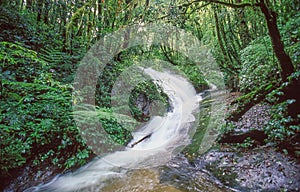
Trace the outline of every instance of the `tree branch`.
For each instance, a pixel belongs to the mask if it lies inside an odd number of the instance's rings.
[[[250,108],[264,100],[265,100],[266,96],[274,90],[278,90],[282,89],[279,85],[278,83],[272,83],[274,82],[270,83],[267,83],[263,85],[251,92],[247,94],[242,96],[231,103],[231,105],[238,104],[238,108],[227,117],[226,120],[237,122]]]
[[[259,3],[253,3],[255,4],[249,3],[231,3],[218,0],[195,0],[193,1],[192,1],[188,3],[181,5],[184,6],[189,6],[195,3],[204,2],[209,3],[207,4],[213,3],[220,4],[228,7],[235,8],[241,8],[248,7],[259,6]]]

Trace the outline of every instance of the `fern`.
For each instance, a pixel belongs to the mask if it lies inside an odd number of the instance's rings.
[[[46,49],[41,49],[42,53],[40,53],[40,58],[47,62],[54,64],[56,64],[60,63],[64,61],[64,58],[66,54],[65,53],[60,51],[61,50],[57,50],[52,48],[44,48]]]

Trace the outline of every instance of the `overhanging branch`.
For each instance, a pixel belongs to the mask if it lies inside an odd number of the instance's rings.
[[[187,6],[197,3],[201,2],[212,3],[220,4],[228,7],[235,8],[241,8],[248,7],[259,6],[259,3],[231,3],[218,0],[196,0],[192,1],[188,3],[181,5],[183,6]]]

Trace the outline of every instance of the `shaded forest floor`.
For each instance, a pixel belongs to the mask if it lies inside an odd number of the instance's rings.
[[[237,151],[234,147],[226,145],[228,146],[221,146],[221,149],[215,149],[211,150],[197,160],[197,164],[205,164],[204,169],[206,169],[225,185],[243,191],[282,191],[280,190],[297,191],[300,189],[300,165],[296,163],[295,159],[293,159],[285,155],[274,150],[273,146],[261,146],[256,148],[243,151]]]
[[[196,160],[196,165],[202,167],[207,170],[225,185],[242,191],[300,191],[300,169],[299,158],[289,156],[278,150],[276,146],[271,143],[265,144],[258,140],[265,140],[265,135],[261,132],[262,128],[269,120],[270,105],[263,103],[255,106],[245,113],[238,122],[231,122],[235,127],[232,138],[227,139],[227,141],[220,144],[203,155]],[[233,93],[226,101],[230,102],[235,98],[241,94],[238,93]],[[246,138],[245,134],[254,138],[257,140],[250,140],[247,142],[240,142]],[[251,130],[255,130],[259,132],[251,132]]]

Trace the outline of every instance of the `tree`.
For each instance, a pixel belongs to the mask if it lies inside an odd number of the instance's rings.
[[[270,2],[267,0],[258,0],[253,3],[238,3],[242,1],[237,1],[237,3],[231,3],[223,1],[213,0],[199,0],[193,2],[209,2],[218,4],[226,6],[233,8],[255,7],[259,7],[264,16],[267,25],[268,31],[272,44],[273,49],[276,56],[278,60],[281,69],[280,74],[281,72],[282,82],[289,82],[288,77],[296,70],[289,55],[285,51],[284,47],[278,27],[277,22],[277,13],[269,6]],[[296,117],[300,112],[300,97],[296,90],[299,85],[299,80],[294,79],[289,85],[283,89],[285,94],[280,99],[280,101],[288,99],[294,99],[297,101],[288,107],[289,113],[292,117]],[[265,99],[265,96],[274,89],[265,90],[265,86],[261,86],[262,90],[258,93],[259,97],[255,97],[255,96],[243,105],[239,107],[239,110],[228,119],[232,120],[237,120],[247,111],[254,105]]]
[[[259,6],[263,14],[264,14],[267,25],[270,38],[271,38],[273,49],[280,64],[281,68],[281,76],[284,82],[288,81],[287,80],[287,77],[291,75],[295,70],[295,69],[292,62],[290,57],[285,53],[283,42],[281,41],[281,37],[277,24],[277,13],[267,6],[266,1],[267,0],[260,0]]]

